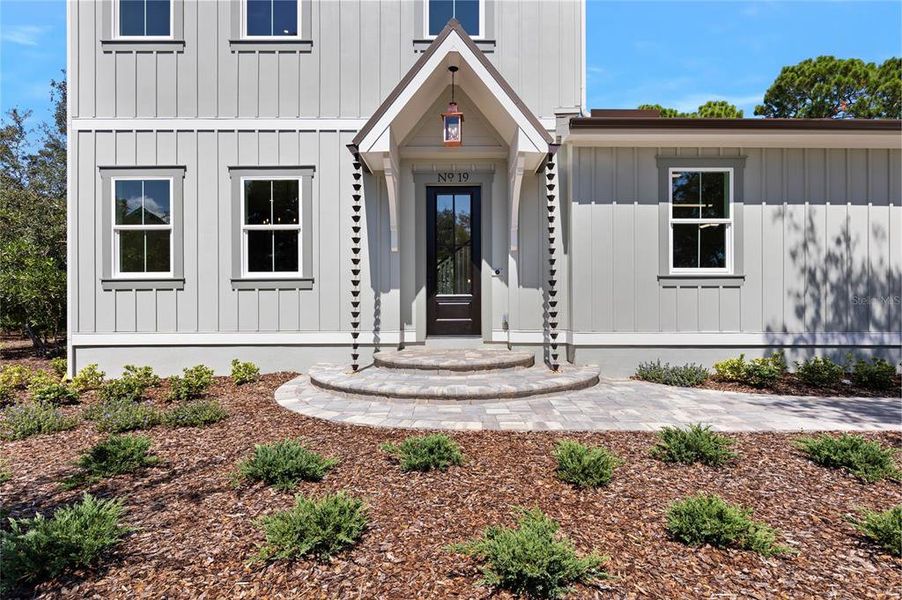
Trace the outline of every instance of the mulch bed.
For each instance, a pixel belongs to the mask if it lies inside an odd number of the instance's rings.
[[[489,598],[493,591],[480,585],[478,564],[446,552],[445,545],[472,538],[491,523],[514,524],[513,506],[538,506],[556,519],[582,552],[594,549],[611,557],[607,569],[614,577],[595,586],[576,586],[571,598],[630,597],[869,598],[894,597],[902,587],[902,560],[881,553],[857,535],[845,518],[860,508],[884,509],[902,502],[902,485],[887,481],[867,485],[846,474],[816,466],[792,448],[793,434],[734,434],[741,459],[724,469],[665,465],[649,457],[654,434],[622,432],[574,434],[485,432],[453,434],[467,456],[466,464],[443,473],[403,473],[377,448],[381,442],[399,441],[411,432],[349,426],[321,421],[288,412],[273,402],[273,390],[294,375],[282,373],[264,376],[259,383],[238,387],[220,377],[210,395],[220,400],[230,413],[229,419],[204,429],[153,429],[147,432],[162,463],[141,473],[116,477],[87,488],[92,494],[125,498],[128,524],[135,529],[100,569],[41,584],[36,594],[52,598],[125,597],[426,598]],[[298,437],[311,448],[342,461],[321,482],[300,484],[297,492],[316,495],[341,490],[364,498],[370,507],[371,527],[357,546],[328,563],[304,561],[248,565],[263,537],[253,519],[292,504],[293,496],[258,484],[236,488],[228,480],[236,462],[250,453],[254,444]],[[782,530],[782,540],[799,553],[766,559],[750,552],[686,547],[667,538],[664,515],[669,502],[702,490],[754,508],[754,517]],[[0,503],[13,516],[28,516],[78,499],[82,491],[62,491],[58,483],[72,472],[76,453],[102,438],[88,422],[72,431],[1,444],[0,454],[14,473],[12,479],[0,487]],[[551,448],[563,436],[606,445],[626,461],[606,488],[580,491],[555,479]],[[898,447],[902,446],[899,432],[867,435]]]
[[[902,378],[896,376],[893,388],[883,390],[875,390],[856,386],[850,383],[841,383],[837,385],[828,387],[819,387],[811,386],[803,382],[794,373],[786,373],[772,386],[768,388],[758,388],[740,383],[720,381],[715,378],[710,378],[699,388],[726,391],[780,395],[835,397],[876,397],[899,396],[902,388]]]

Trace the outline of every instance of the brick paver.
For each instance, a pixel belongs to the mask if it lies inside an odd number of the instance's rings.
[[[543,430],[656,430],[665,425],[683,425],[700,422],[722,431],[875,430],[902,430],[902,402],[898,396],[883,398],[833,398],[780,396],[670,387],[637,381],[602,378],[599,384],[589,389],[522,399],[492,400],[433,400],[354,396],[325,391],[312,385],[306,376],[301,376],[280,387],[275,394],[276,401],[285,408],[309,416],[340,422],[378,427],[421,429],[536,431]]]

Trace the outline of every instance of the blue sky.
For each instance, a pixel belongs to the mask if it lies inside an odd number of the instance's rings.
[[[869,2],[763,1],[652,2],[648,1],[616,2],[589,0],[587,8],[587,71],[589,107],[628,108],[643,103],[658,103],[690,111],[708,99],[726,99],[745,109],[747,117],[782,67],[822,53],[878,61],[902,54],[902,0]],[[49,118],[49,83],[65,66],[65,2],[61,0],[0,0],[0,108],[4,113],[13,106],[32,108],[39,119]]]

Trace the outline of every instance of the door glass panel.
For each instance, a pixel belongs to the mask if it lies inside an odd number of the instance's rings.
[[[471,196],[467,194],[438,194],[436,198],[435,245],[436,293],[441,295],[460,294],[470,294],[472,290],[472,276],[473,270],[471,258],[472,247],[471,224]]]

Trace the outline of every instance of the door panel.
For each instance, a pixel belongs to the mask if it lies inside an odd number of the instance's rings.
[[[442,335],[477,335],[481,333],[480,320],[480,266],[481,258],[480,233],[480,189],[476,187],[427,187],[427,334]]]

